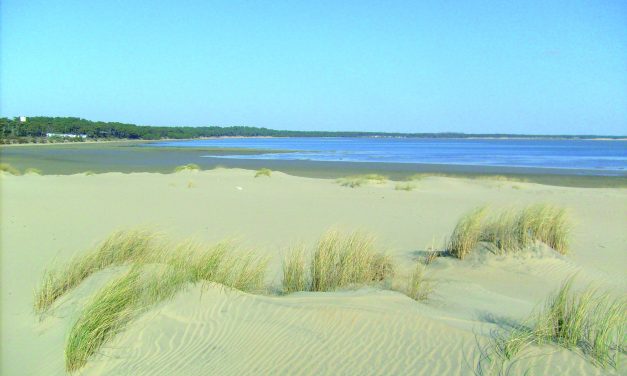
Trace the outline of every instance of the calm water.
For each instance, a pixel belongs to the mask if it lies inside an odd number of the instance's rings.
[[[257,155],[230,155],[223,158],[333,161],[362,162],[444,164],[487,166],[558,168],[596,170],[598,174],[609,175],[624,175],[627,171],[627,142],[623,141],[548,140],[421,139],[359,138],[232,138],[224,139],[160,142],[152,145],[161,146],[194,147],[220,147],[295,150],[289,153],[269,153]]]

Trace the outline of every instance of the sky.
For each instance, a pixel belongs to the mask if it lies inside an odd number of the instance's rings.
[[[627,135],[627,2],[623,1],[321,1],[106,1],[2,0],[0,7],[0,116],[73,116],[94,120],[126,122],[144,125],[242,125],[299,130],[358,130],[369,131]]]

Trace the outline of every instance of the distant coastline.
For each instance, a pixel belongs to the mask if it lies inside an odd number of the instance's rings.
[[[134,124],[94,121],[73,117],[40,117],[0,118],[0,144],[23,144],[74,143],[112,141],[158,141],[256,137],[271,138],[299,137],[368,138],[422,138],[445,139],[505,139],[568,140],[606,140],[627,141],[627,135],[541,135],[496,133],[498,134],[472,134],[453,132],[429,133],[375,132],[353,131],[305,131],[277,130],[266,128],[242,126],[221,127],[217,126],[187,127],[142,126]],[[70,137],[46,136],[50,134],[72,135]]]

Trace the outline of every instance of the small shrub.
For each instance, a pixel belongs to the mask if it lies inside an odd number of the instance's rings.
[[[475,247],[479,242],[482,231],[483,222],[482,222],[487,210],[484,206],[479,208],[475,209],[463,216],[458,222],[451,236],[446,250],[452,255],[460,259],[464,259]]]
[[[5,172],[16,176],[21,175],[21,173],[18,169],[7,163],[0,163],[0,172]]]
[[[174,169],[174,172],[195,171],[199,171],[200,169],[200,167],[196,164],[191,163],[189,164],[178,166]]]
[[[90,176],[95,175],[95,172],[90,170],[86,171],[83,173],[87,176]]]
[[[257,170],[254,176],[255,178],[263,176],[270,177],[272,172],[272,170],[266,168],[262,168],[262,169]]]

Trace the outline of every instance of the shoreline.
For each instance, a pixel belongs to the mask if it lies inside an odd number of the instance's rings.
[[[115,172],[129,173],[136,172],[170,173],[178,166],[193,163],[199,165],[201,169],[206,170],[222,167],[255,170],[263,167],[297,176],[330,179],[334,179],[351,175],[376,173],[388,176],[392,180],[403,181],[417,174],[445,175],[455,177],[469,178],[503,176],[549,185],[583,187],[627,187],[627,172],[615,175],[605,175],[595,170],[585,170],[527,167],[487,166],[442,164],[324,161],[234,158],[222,158],[221,156],[249,154],[253,155],[271,152],[287,152],[285,150],[214,148],[162,147],[151,147],[144,142],[128,141],[124,142],[104,142],[84,144],[62,143],[55,147],[43,148],[27,146],[0,148],[0,155],[2,162],[7,163],[21,171],[31,167],[41,170],[44,175],[70,175],[89,171],[94,173]]]

